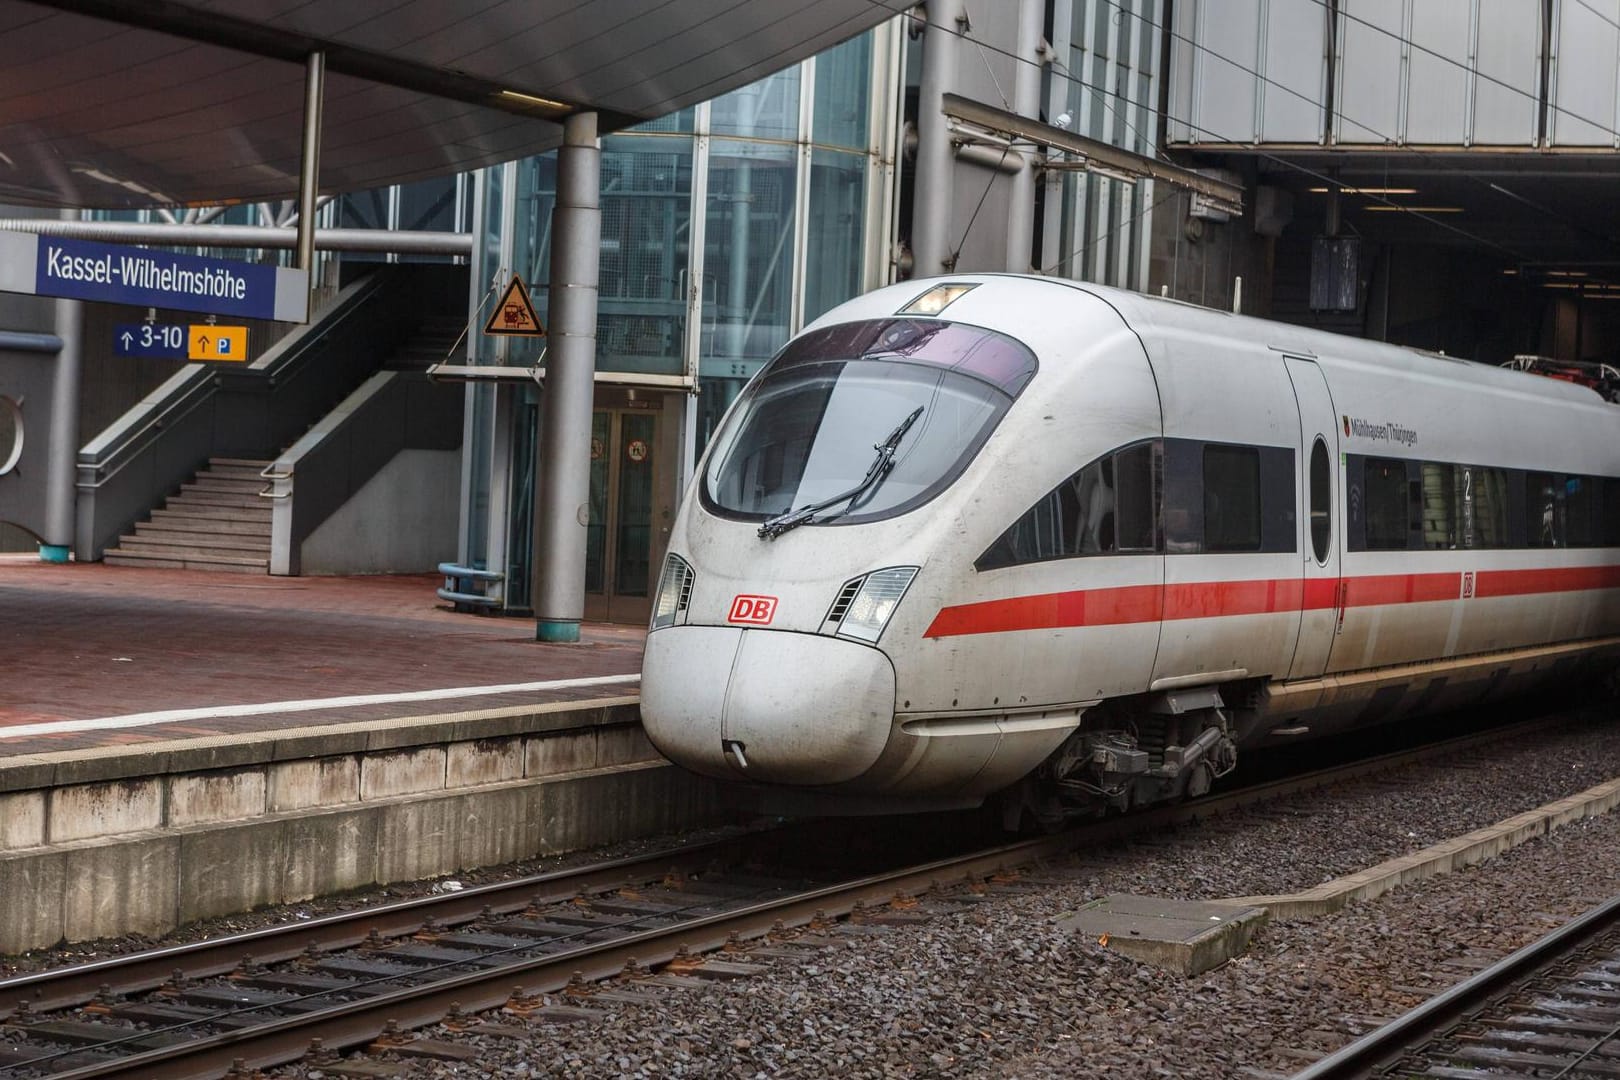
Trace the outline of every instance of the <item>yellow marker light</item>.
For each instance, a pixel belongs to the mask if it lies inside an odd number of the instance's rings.
[[[899,314],[937,315],[958,298],[977,287],[978,283],[966,283],[935,286],[913,300],[900,310]]]

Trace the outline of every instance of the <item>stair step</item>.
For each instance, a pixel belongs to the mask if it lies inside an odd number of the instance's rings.
[[[207,462],[211,466],[223,466],[250,467],[256,471],[262,470],[271,464],[271,460],[258,460],[223,457],[210,457]]]
[[[210,570],[245,573],[268,573],[268,559],[233,557],[206,556],[194,554],[166,554],[124,550],[119,547],[104,551],[103,561],[109,565],[153,568]]]
[[[195,517],[162,510],[153,511],[151,521],[137,523],[135,527],[136,534],[167,532],[194,534],[228,534],[240,536],[263,537],[267,541],[271,534],[271,523],[268,515],[256,515],[251,518],[213,517]]]
[[[247,466],[214,465],[196,475],[197,480],[212,478],[218,479],[251,481],[262,484],[266,482],[265,478],[261,476],[261,468],[254,468]]]
[[[169,508],[202,506],[217,507],[264,508],[270,505],[267,499],[259,497],[256,492],[244,494],[207,489],[199,489],[193,484],[182,485],[182,494],[170,497],[166,504]]]
[[[264,538],[236,534],[181,532],[159,530],[153,532],[149,526],[137,525],[135,533],[122,536],[120,545],[130,550],[184,549],[218,551],[222,553],[241,552],[268,552],[271,546],[268,534]]]
[[[190,536],[171,541],[161,537],[127,535],[120,538],[119,547],[126,552],[160,553],[180,556],[269,557],[269,544],[249,538],[219,538]]]
[[[189,521],[202,522],[228,521],[257,524],[271,522],[274,509],[269,499],[259,499],[254,506],[216,506],[199,503],[187,503],[182,495],[171,498],[166,506],[152,511],[151,520],[155,522],[172,518]]]
[[[220,476],[209,473],[198,473],[189,484],[195,490],[208,490],[232,493],[255,493],[265,487],[269,482],[257,476],[244,476],[238,477]]]

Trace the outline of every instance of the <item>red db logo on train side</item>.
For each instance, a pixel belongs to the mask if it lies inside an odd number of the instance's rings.
[[[768,625],[774,617],[779,598],[759,595],[738,594],[734,599],[728,615],[728,622],[761,625]]]

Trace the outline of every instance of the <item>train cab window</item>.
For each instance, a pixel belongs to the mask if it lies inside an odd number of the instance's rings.
[[[698,493],[707,511],[733,519],[763,521],[809,507],[819,508],[801,524],[846,524],[891,518],[926,503],[953,482],[972,460],[1038,367],[1032,351],[1011,337],[977,327],[921,318],[874,320],[836,325],[807,333],[789,343],[750,384],[730,410],[714,438]],[[875,453],[888,455],[888,467],[877,473]]]
[[[1368,458],[1364,462],[1365,550],[1401,550],[1408,548],[1409,502],[1406,462],[1392,459]]]
[[[1564,479],[1561,475],[1531,472],[1525,476],[1525,517],[1527,546],[1534,548],[1567,546],[1565,515]]]
[[[1157,492],[1160,452],[1157,441],[1129,447],[1094,461],[1071,476],[1031,507],[975,562],[979,571],[1079,555],[1151,552],[1158,550]]]
[[[1204,449],[1203,470],[1204,550],[1208,552],[1261,551],[1260,454],[1255,447],[1208,445]]]
[[[1331,535],[1331,463],[1324,440],[1319,437],[1315,440],[1311,453],[1309,479],[1309,497],[1310,533],[1313,554],[1318,564],[1326,564],[1329,555]]]

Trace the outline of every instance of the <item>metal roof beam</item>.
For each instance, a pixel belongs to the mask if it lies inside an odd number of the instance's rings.
[[[1189,190],[1210,200],[1215,208],[1234,214],[1242,214],[1243,187],[1211,178],[1194,171],[1082,136],[1040,121],[947,93],[944,97],[942,112],[961,123],[974,125],[989,134],[1075,154],[1083,160],[1072,165],[1127,180],[1151,179]],[[1045,162],[1046,167],[1064,167],[1060,162]]]

